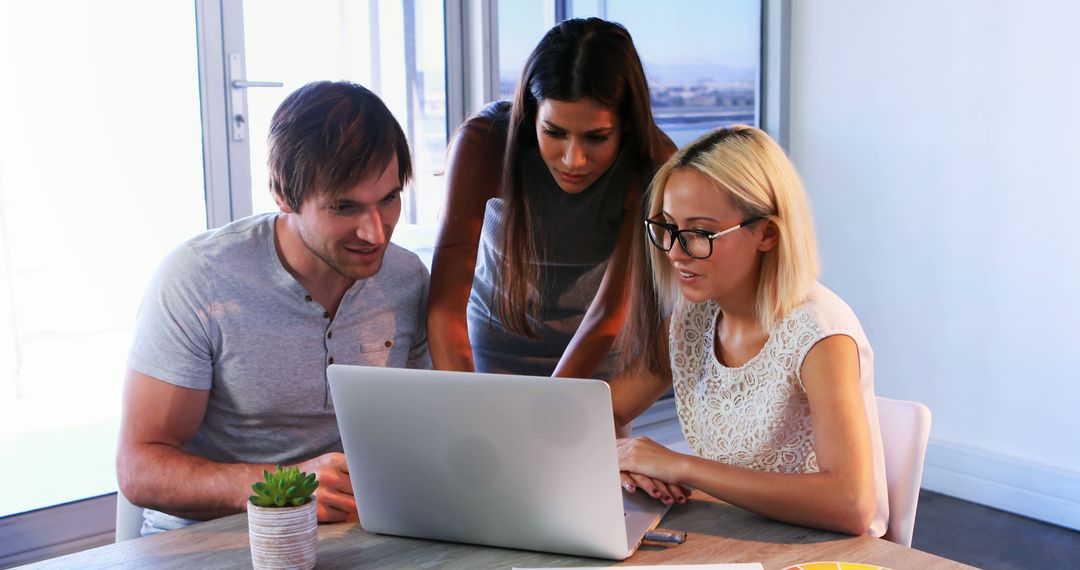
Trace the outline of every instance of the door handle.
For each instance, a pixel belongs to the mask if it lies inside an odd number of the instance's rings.
[[[247,105],[245,90],[254,87],[281,87],[285,84],[281,82],[255,81],[249,81],[244,78],[245,72],[241,53],[229,53],[229,76],[230,96],[231,138],[235,141],[242,141],[246,139],[247,133]]]
[[[281,82],[253,81],[240,80],[233,80],[230,85],[235,89],[240,89],[254,87],[283,87],[285,83]]]

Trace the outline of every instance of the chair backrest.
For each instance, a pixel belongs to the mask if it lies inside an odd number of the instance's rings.
[[[931,411],[920,402],[894,400],[881,397],[876,397],[884,456],[888,492],[889,514],[888,529],[883,538],[910,548],[911,543],[931,422]]]
[[[118,542],[141,537],[141,529],[144,521],[143,508],[136,506],[129,502],[121,492],[117,490],[115,542]]]

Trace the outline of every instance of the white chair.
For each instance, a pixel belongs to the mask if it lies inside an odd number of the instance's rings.
[[[888,493],[889,512],[888,528],[883,538],[910,548],[912,538],[925,457],[931,423],[931,414],[929,409],[919,402],[894,400],[881,397],[876,397],[884,456]]]
[[[143,525],[143,508],[136,506],[129,502],[123,494],[118,489],[116,497],[116,513],[115,542],[119,542],[127,540],[141,537],[141,529]]]

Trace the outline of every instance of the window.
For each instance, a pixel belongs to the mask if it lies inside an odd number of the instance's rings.
[[[652,0],[564,0],[568,5],[565,10],[569,17],[599,17],[620,23],[630,31],[643,62],[650,88],[654,117],[659,125],[680,147],[715,127],[739,123],[757,125],[759,121],[757,112],[761,41],[761,0],[671,0],[661,5]],[[536,32],[522,22],[535,23],[542,10],[536,4],[504,1],[499,3],[499,60],[503,97],[508,98],[525,60],[546,29]],[[563,11],[555,1],[554,13]]]
[[[503,100],[512,100],[515,87],[525,61],[538,42],[553,24],[554,19],[550,1],[540,0],[500,0],[497,7],[498,25],[498,35],[497,46],[498,54],[499,98]]]
[[[19,492],[0,494],[0,517],[116,490],[114,460],[123,374],[135,316],[147,281],[166,252],[206,227],[195,16],[191,3],[114,0],[101,3],[82,3],[0,2],[0,143],[0,457],[19,474]]]

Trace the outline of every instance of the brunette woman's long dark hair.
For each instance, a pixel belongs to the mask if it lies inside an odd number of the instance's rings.
[[[590,99],[617,112],[623,127],[621,150],[630,163],[645,171],[640,179],[643,192],[653,172],[665,159],[665,139],[655,124],[651,113],[650,94],[641,61],[628,31],[621,25],[596,18],[566,20],[549,30],[528,58],[518,82],[510,113],[504,161],[502,191],[506,217],[501,239],[503,255],[499,276],[501,294],[497,305],[499,316],[507,330],[526,336],[535,337],[527,318],[538,314],[538,251],[532,235],[531,206],[528,196],[523,190],[521,159],[523,153],[538,146],[535,125],[539,103],[544,100],[571,101]],[[635,259],[637,246],[641,236],[635,235]],[[637,218],[625,221],[640,226]]]

